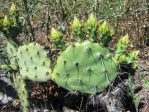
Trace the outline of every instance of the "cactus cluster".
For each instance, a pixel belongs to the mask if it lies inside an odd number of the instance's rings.
[[[30,44],[19,47],[17,54],[17,60],[21,76],[25,79],[29,79],[35,81],[46,81],[50,79],[51,73],[51,62],[47,55],[47,53],[42,46],[36,43],[30,43]]]
[[[128,36],[125,36],[118,42],[115,54],[112,54],[107,47],[109,43],[112,39],[114,33],[113,32],[109,25],[106,21],[100,24],[93,14],[91,14],[88,19],[84,24],[75,17],[73,21],[71,27],[73,36],[76,43],[73,43],[73,45],[69,45],[69,44],[63,41],[63,34],[56,29],[52,28],[50,37],[50,41],[54,43],[60,50],[56,63],[50,61],[51,57],[47,54],[47,50],[44,49],[44,47],[37,43],[30,43],[26,45],[20,46],[18,49],[19,44],[13,39],[14,35],[10,34],[15,30],[9,29],[15,26],[8,22],[10,21],[5,17],[3,21],[4,31],[7,37],[8,42],[7,47],[8,56],[9,56],[12,68],[15,70],[18,68],[18,73],[21,75],[17,75],[13,78],[15,87],[16,88],[23,107],[23,111],[26,112],[28,111],[27,108],[29,106],[28,99],[28,95],[27,91],[25,87],[25,79],[41,82],[45,82],[51,79],[57,84],[62,87],[72,92],[76,91],[81,93],[94,94],[101,92],[110,85],[113,80],[117,77],[117,70],[118,64],[121,64],[122,62],[133,63],[137,59],[138,53],[136,51],[126,55],[125,52],[127,49],[129,43]],[[16,15],[15,9],[16,10],[14,6],[12,6],[10,15]],[[13,21],[17,23],[17,18],[12,18]],[[16,25],[15,28],[19,28]],[[18,33],[18,31],[15,35],[15,37]],[[50,65],[56,65],[54,67]]]

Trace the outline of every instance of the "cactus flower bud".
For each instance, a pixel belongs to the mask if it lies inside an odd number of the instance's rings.
[[[110,26],[105,20],[102,25],[101,25],[99,29],[100,33],[105,34],[108,32],[111,33],[108,35],[113,35],[113,31],[114,30],[110,29]]]
[[[62,35],[60,32],[53,28],[51,30],[51,40],[55,42],[57,42],[62,39],[63,36]]]
[[[98,22],[97,21],[97,20],[93,13],[92,12],[87,21],[87,26],[89,26],[96,27]]]
[[[3,20],[3,26],[7,28],[9,28],[11,26],[11,22],[7,16],[5,15],[4,19]]]
[[[9,11],[10,15],[16,14],[16,12],[17,10],[15,5],[13,4],[12,3],[10,10]]]
[[[72,25],[72,30],[75,30],[82,27],[81,23],[77,17],[75,17],[73,22]]]
[[[65,44],[63,40],[63,36],[62,33],[61,33],[55,29],[53,27],[51,30],[51,39],[55,44],[58,48],[64,49],[65,48]]]
[[[130,44],[130,43],[128,35],[123,36],[120,40],[119,40],[117,45],[116,54],[120,54],[124,53]]]
[[[87,31],[91,40],[92,41],[96,41],[97,35],[97,31],[96,33],[98,22],[96,18],[93,14],[93,12],[89,17],[86,24],[87,24]]]
[[[109,43],[112,39],[114,33],[112,29],[111,29],[109,24],[105,21],[103,23],[99,28],[99,33],[98,33],[102,44],[105,46],[108,46]]]
[[[83,36],[83,32],[82,25],[78,18],[75,17],[73,22],[72,25],[72,30],[76,40],[80,42],[81,40],[82,42]]]
[[[122,54],[123,55],[119,55],[115,56],[116,61],[119,63],[126,63],[126,55]]]
[[[134,51],[131,53],[131,56],[135,58],[135,60],[138,56],[140,51],[138,50]]]
[[[127,59],[127,63],[133,63],[134,61],[138,59],[139,51],[138,49],[137,51],[133,51],[128,54]]]
[[[129,42],[129,38],[128,35],[123,36],[119,41],[118,44],[122,44],[128,46]]]

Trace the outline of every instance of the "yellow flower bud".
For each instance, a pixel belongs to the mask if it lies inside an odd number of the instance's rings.
[[[116,55],[115,58],[118,63],[125,63],[126,61],[126,55],[122,54],[120,55]]]
[[[137,58],[139,55],[140,51],[138,50],[134,51],[132,51],[129,55],[135,59],[137,59]]]
[[[12,3],[10,10],[9,9],[10,15],[11,15],[15,14],[17,10],[15,5],[13,4]]]
[[[5,15],[4,19],[3,20],[3,26],[7,28],[11,26],[11,22],[7,16]]]
[[[95,17],[93,13],[92,12],[87,21],[87,26],[95,26],[96,27],[98,22],[96,17]]]
[[[81,23],[77,17],[75,17],[73,22],[72,25],[72,30],[75,30],[82,27]]]
[[[101,26],[100,25],[99,31],[103,34],[107,33],[108,31],[110,34],[111,35],[115,34],[114,33],[112,29],[110,29],[110,26],[105,20]]]
[[[62,39],[63,38],[62,34],[58,31],[56,29],[52,28],[51,31],[51,37],[52,41],[55,41],[56,42]]]
[[[128,45],[130,42],[129,43],[129,39],[128,35],[123,36],[119,41],[118,44]]]

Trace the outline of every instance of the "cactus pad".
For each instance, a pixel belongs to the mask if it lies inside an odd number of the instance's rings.
[[[47,53],[42,46],[36,43],[31,43],[27,45],[25,45],[23,46],[18,49],[17,58],[18,63],[20,71],[20,73],[22,77],[22,78],[29,79],[35,81],[39,81],[41,82],[46,81],[50,79],[51,71],[51,62],[47,55]]]
[[[73,46],[69,46],[59,57],[57,61],[57,63],[54,70],[52,74],[52,80],[54,80],[57,84],[70,91],[77,91],[83,93],[95,94],[95,93],[103,91],[111,82],[112,81],[116,78],[117,74],[117,66],[114,62],[111,54],[107,48],[104,48],[100,45],[96,43],[92,43],[88,41],[86,41],[82,43],[78,43]]]
[[[20,78],[22,77],[18,74],[15,76],[13,76],[13,80],[15,89],[17,90],[18,94],[21,104],[22,108],[22,112],[28,112],[29,110],[28,111],[29,104],[28,97],[28,93],[26,87],[25,81]]]
[[[12,69],[16,70],[17,68],[16,58],[17,50],[18,48],[13,46],[11,43],[7,42],[7,54],[9,58],[10,62],[10,65]]]

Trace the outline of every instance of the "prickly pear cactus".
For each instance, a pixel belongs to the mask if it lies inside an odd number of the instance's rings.
[[[9,58],[10,62],[10,65],[12,69],[16,70],[17,68],[16,56],[18,48],[13,46],[11,43],[7,42],[7,54]]]
[[[82,43],[78,43],[73,46],[69,46],[59,57],[57,61],[57,65],[56,65],[54,70],[52,74],[52,80],[53,80],[59,85],[70,91],[77,91],[83,93],[95,94],[95,93],[103,91],[116,77],[117,75],[117,66],[114,62],[112,58],[112,56],[108,49],[103,47],[99,44],[98,43],[94,43],[87,41],[86,41]]]
[[[21,103],[22,109],[23,112],[29,112],[28,107],[29,107],[28,94],[26,87],[26,84],[24,80],[22,80],[20,75],[18,73],[15,77],[14,75],[13,78],[14,86],[18,93],[19,98]]]
[[[50,79],[51,71],[51,62],[48,56],[47,57],[47,53],[42,46],[36,43],[30,43],[30,44],[22,46],[18,49],[17,55],[17,59],[20,71],[21,76],[25,79],[29,79],[35,81],[46,81]]]

